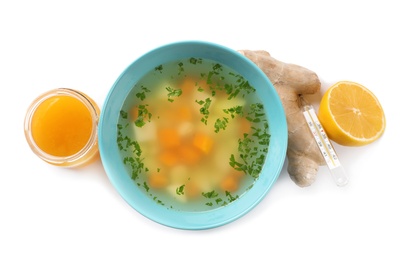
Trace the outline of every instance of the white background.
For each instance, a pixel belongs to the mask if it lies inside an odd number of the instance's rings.
[[[20,1],[16,0],[0,2],[0,60],[1,112],[0,144],[2,149],[0,177],[0,259],[136,259],[141,256],[152,259],[343,259],[401,259],[401,216],[400,123],[400,100],[399,96],[401,68],[400,34],[401,24],[400,8],[396,1],[341,1],[264,1],[263,6],[254,0],[240,1],[118,1]],[[263,201],[248,214],[234,222],[215,229],[200,231],[187,231],[164,227],[140,215],[124,201],[110,183],[100,161],[80,170],[62,169],[45,164],[33,154],[26,143],[23,131],[23,122],[26,110],[32,100],[45,91],[60,87],[74,88],[88,93],[101,107],[111,86],[123,70],[138,57],[155,47],[180,40],[201,40],[214,42],[235,49],[263,49],[279,60],[300,65],[317,72],[322,83],[321,96],[330,85],[340,80],[357,81],[373,91],[381,102],[386,114],[387,128],[381,139],[370,145],[358,148],[335,145],[340,158],[351,179],[346,187],[340,188],[335,185],[326,167],[320,168],[316,182],[308,188],[300,188],[291,181],[284,167],[279,179]]]

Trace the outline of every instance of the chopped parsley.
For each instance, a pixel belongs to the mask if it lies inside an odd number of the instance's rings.
[[[150,90],[143,86],[140,87],[142,91],[137,93],[136,92],[136,97],[140,99],[142,102],[146,97],[146,93],[149,93],[150,91]]]
[[[216,134],[217,133],[222,129],[225,130],[227,126],[229,119],[226,117],[222,117],[224,118],[220,118],[216,119],[214,126]]]
[[[185,184],[182,185],[176,188],[176,194],[179,195],[184,195],[184,192]]]
[[[174,101],[173,97],[177,97],[181,96],[182,92],[182,90],[180,89],[175,89],[169,86],[165,88],[168,92],[167,97],[168,95],[168,100],[169,102],[173,102]]]
[[[261,128],[252,127],[253,133],[250,134],[244,133],[243,138],[238,140],[239,159],[232,154],[231,155],[229,161],[230,166],[236,170],[241,171],[251,176],[256,180],[261,172],[265,159],[269,144],[270,136],[267,132],[268,127],[267,122],[264,125],[263,129]]]
[[[224,206],[234,201],[239,198],[239,195],[237,195],[233,196],[230,192],[226,191],[224,192],[226,200],[223,199],[219,193],[214,190],[213,190],[209,192],[202,192],[202,196],[206,198],[207,199],[211,199],[204,204],[210,207],[214,205],[214,202],[217,205],[221,204],[221,206]]]
[[[261,120],[264,120],[265,116],[265,114],[263,110],[263,105],[260,103],[254,103],[250,105],[250,111],[246,117],[250,122],[257,123],[261,122]]]
[[[147,192],[148,192],[150,188],[149,187],[146,181],[144,183],[143,181],[143,186]]]
[[[126,119],[128,118],[128,113],[125,111],[121,110],[120,113],[121,118]]]
[[[223,112],[230,115],[232,119],[237,115],[238,115],[242,116],[243,114],[243,106],[235,106],[227,109],[223,109]]]
[[[117,142],[119,149],[124,151],[128,151],[128,149],[132,149],[130,150],[134,156],[128,156],[124,157],[123,162],[126,165],[130,167],[131,173],[131,177],[134,181],[135,180],[139,177],[137,176],[144,171],[148,171],[148,169],[144,167],[143,158],[140,156],[142,155],[142,151],[140,146],[137,141],[132,140],[127,136],[123,136],[121,131],[122,129],[121,125],[118,126]]]
[[[155,71],[160,71],[158,72],[162,73],[163,67],[163,65],[158,65],[160,66],[155,67]]]
[[[197,58],[191,57],[189,60],[190,63],[194,65],[198,64],[196,63],[201,64],[202,63],[202,59],[201,58]]]
[[[232,202],[239,198],[239,195],[233,196],[230,192],[226,191],[225,190],[225,194],[228,199],[229,202]]]
[[[206,198],[214,198],[218,196],[219,194],[214,190],[213,190],[209,192],[202,192],[202,196]]]
[[[181,62],[179,62],[178,65],[178,75],[182,75],[180,74],[184,72],[184,64]]]
[[[202,106],[199,111],[203,117],[201,118],[201,122],[203,122],[206,126],[207,124],[207,120],[209,116],[210,113],[209,108],[211,104],[212,100],[209,98],[204,99],[206,100],[196,100],[195,102]]]
[[[230,115],[231,119],[234,119],[236,115],[238,115],[242,116],[243,114],[243,106],[235,106],[227,109],[223,109],[223,112],[229,115]],[[215,133],[217,133],[221,130],[225,130],[228,124],[229,120],[229,118],[225,117],[220,118],[216,119],[214,126],[215,130]]]
[[[152,113],[148,110],[148,106],[146,103],[145,105],[141,104],[137,106],[138,108],[138,115],[134,122],[137,127],[142,127],[146,124],[146,120],[149,123],[152,117]]]

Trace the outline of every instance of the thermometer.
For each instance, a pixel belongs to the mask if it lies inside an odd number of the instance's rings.
[[[311,105],[306,104],[303,108],[303,114],[310,130],[319,148],[321,153],[324,158],[333,178],[335,182],[338,186],[345,186],[348,182],[349,179],[345,171],[340,162],[336,152],[325,132],[321,124],[316,115],[315,111]]]

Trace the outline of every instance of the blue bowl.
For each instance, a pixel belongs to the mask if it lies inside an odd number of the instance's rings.
[[[126,68],[116,81],[106,97],[99,122],[99,148],[102,162],[109,179],[124,200],[137,211],[146,217],[160,224],[174,228],[196,230],[214,228],[231,222],[239,218],[251,210],[264,198],[279,176],[284,163],[287,146],[287,127],[285,114],[279,97],[272,84],[265,74],[251,61],[236,51],[213,43],[193,41],[168,44],[153,50],[139,58]],[[156,203],[142,191],[138,187],[132,180],[122,162],[117,144],[117,126],[122,106],[128,94],[139,80],[147,73],[160,64],[191,57],[196,57],[213,60],[223,65],[230,67],[246,78],[255,89],[263,103],[269,124],[269,130],[271,135],[268,153],[261,173],[251,189],[238,199],[226,206],[212,210],[191,212],[171,210]]]

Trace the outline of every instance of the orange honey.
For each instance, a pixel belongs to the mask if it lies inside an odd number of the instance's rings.
[[[57,89],[44,94],[34,101],[28,111],[25,122],[25,134],[28,142],[32,149],[39,157],[47,162],[55,165],[72,167],[84,164],[97,156],[97,125],[99,110],[92,100],[83,93],[69,89]]]

